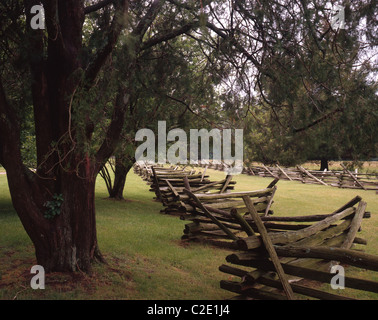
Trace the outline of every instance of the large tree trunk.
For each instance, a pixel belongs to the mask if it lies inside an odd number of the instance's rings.
[[[80,113],[74,113],[81,100],[74,95],[80,91],[79,96],[87,94],[89,89],[95,85],[96,77],[114,48],[120,33],[125,24],[129,1],[125,0],[114,1],[115,11],[112,23],[106,33],[104,46],[100,47],[89,64],[82,67],[82,30],[85,10],[83,0],[67,0],[63,1],[44,1],[46,22],[46,30],[29,30],[26,39],[29,57],[36,137],[37,157],[37,172],[32,172],[22,163],[20,135],[21,129],[17,111],[8,99],[0,76],[0,162],[6,170],[12,202],[24,228],[34,244],[38,264],[42,265],[47,272],[58,271],[90,271],[92,261],[96,259],[103,261],[97,243],[95,213],[95,182],[99,170],[113,153],[120,138],[128,103],[126,83],[120,87],[110,122],[101,145],[91,157],[84,146],[91,145],[94,125],[88,113],[78,119]],[[144,34],[153,21],[164,2],[159,0],[155,0],[136,28],[133,36],[141,42]],[[46,205],[56,195],[62,195],[63,200],[59,209],[53,217],[46,217]],[[26,28],[30,25],[31,15],[31,7],[40,2],[35,0],[25,0]],[[125,79],[129,79],[134,71],[133,67],[135,62],[134,58],[127,62]],[[83,134],[77,134],[77,130],[82,130]]]
[[[0,120],[0,162],[6,169],[10,193],[13,204],[22,224],[34,245],[38,264],[42,265],[47,272],[58,271],[90,271],[91,263],[94,259],[102,260],[97,243],[95,212],[95,182],[99,167],[113,151],[118,140],[116,127],[122,128],[124,105],[117,105],[115,111],[117,120],[111,123],[112,128],[101,149],[101,153],[91,158],[79,146],[79,142],[72,117],[75,111],[73,103],[76,91],[85,88],[80,80],[83,70],[81,65],[82,39],[82,28],[84,20],[84,1],[67,0],[63,2],[45,2],[45,11],[48,40],[44,40],[44,31],[29,30],[30,65],[37,152],[37,172],[32,172],[23,165],[21,154],[20,131],[20,124],[17,113],[6,97],[5,90],[0,80],[0,114],[5,114],[5,118]],[[98,72],[113,48],[121,28],[122,19],[112,24],[111,36],[105,48],[100,50],[87,70],[85,85],[90,88]],[[54,195],[62,195],[63,201],[55,216],[46,217],[47,201],[54,201]],[[85,139],[90,142],[93,129],[89,118],[82,120],[86,133]],[[36,1],[26,1],[27,26],[30,25],[30,8]],[[117,14],[127,12],[127,1],[119,1]],[[48,41],[47,51],[45,45]]]
[[[50,226],[53,231],[46,237],[50,238],[41,246],[36,244],[36,256],[39,264],[43,266],[48,270],[61,271],[73,271],[78,270],[85,271],[89,271],[92,263],[96,258],[102,261],[97,242],[95,210],[95,181],[93,175],[88,179],[83,179],[72,173],[62,175],[61,186],[63,201],[59,215],[54,218]]]
[[[91,263],[95,260],[104,261],[98,248],[96,230],[95,205],[95,172],[88,159],[81,170],[76,172],[59,171],[53,184],[48,180],[48,183],[26,168],[20,170],[18,165],[5,161],[4,164],[7,171],[8,182],[13,204],[26,231],[34,245],[38,264],[43,266],[47,272],[56,271],[66,272],[79,270],[89,272],[91,268]],[[48,209],[45,205],[47,201],[53,201],[53,194],[61,194],[63,199],[60,208],[60,212],[56,216],[48,218],[46,214]]]
[[[115,168],[115,172],[113,188],[111,189],[109,193],[109,197],[118,200],[124,200],[123,193],[126,181],[126,178],[128,173],[132,167],[132,164],[125,165],[122,163],[116,162]]]
[[[133,162],[128,158],[116,156],[115,155],[113,164],[113,160],[109,160],[101,169],[99,172],[105,183],[109,194],[109,198],[117,200],[124,200],[124,196],[123,196],[126,179],[128,173],[132,167],[134,162]]]

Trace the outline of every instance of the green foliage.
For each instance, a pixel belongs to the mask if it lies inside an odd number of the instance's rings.
[[[61,206],[63,202],[63,195],[61,194],[54,194],[51,201],[47,201],[44,203],[44,207],[48,208],[47,209],[44,214],[44,217],[47,219],[52,219],[56,216],[60,214]]]
[[[263,42],[264,62],[259,68],[257,79],[260,99],[247,105],[249,109],[245,124],[248,138],[246,142],[250,149],[251,159],[270,163],[278,162],[289,165],[297,164],[309,159],[331,159],[368,160],[378,155],[378,118],[375,110],[377,103],[377,85],[370,80],[376,73],[376,69],[369,61],[375,41],[365,41],[365,47],[361,46],[362,38],[372,30],[363,28],[364,20],[374,9],[369,6],[369,1],[362,1],[358,3],[347,3],[345,9],[345,29],[335,31],[325,23],[330,17],[330,10],[324,2],[317,1],[313,3],[301,2],[302,10],[298,11],[297,4],[289,1],[279,9],[274,3],[271,8],[262,1],[262,16],[256,13],[254,7],[245,16],[252,25],[264,22],[264,28],[253,37]]]
[[[36,168],[37,164],[36,147],[36,140],[35,135],[30,134],[26,133],[23,137],[22,145],[21,150],[22,155],[24,164],[28,167],[31,168]]]
[[[37,168],[37,158],[36,143],[36,139],[34,125],[34,118],[31,105],[26,109],[26,110],[23,116],[24,118],[22,123],[21,140],[21,153],[23,162],[27,167],[32,168]]]

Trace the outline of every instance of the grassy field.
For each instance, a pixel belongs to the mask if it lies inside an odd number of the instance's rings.
[[[96,191],[97,223],[98,237],[100,248],[108,261],[108,265],[95,265],[92,275],[87,275],[79,272],[71,274],[52,273],[46,276],[46,290],[34,290],[30,288],[30,269],[36,262],[32,245],[12,207],[6,181],[6,175],[0,175],[0,299],[141,299],[152,300],[187,299],[202,300],[231,298],[233,294],[219,288],[219,280],[233,278],[218,271],[218,267],[225,262],[225,258],[229,251],[200,244],[184,244],[180,240],[185,222],[176,217],[160,214],[161,204],[153,200],[154,194],[148,191],[148,187],[140,177],[130,173],[127,179],[126,190],[127,201],[117,202],[107,199],[106,189],[102,179],[98,180]],[[378,197],[374,191],[347,190],[317,185],[307,185],[297,182],[279,181],[273,208],[276,215],[298,215],[322,213],[330,213],[355,196],[360,195],[368,204],[368,210],[372,215],[370,219],[364,219],[359,236],[368,240],[366,251],[373,254],[378,254]],[[235,190],[254,190],[266,187],[272,179],[241,175],[234,178],[237,182]],[[378,272],[361,271],[348,267],[345,275],[378,280]],[[361,299],[378,299],[378,295],[345,289],[342,294]],[[209,170],[212,181],[223,178],[223,172]]]

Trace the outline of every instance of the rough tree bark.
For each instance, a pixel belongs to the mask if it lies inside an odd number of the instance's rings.
[[[123,200],[124,198],[123,194],[124,188],[126,182],[126,178],[128,173],[132,167],[132,165],[128,165],[126,166],[121,163],[119,164],[116,163],[115,170],[115,175],[113,189],[110,194],[110,198],[113,198],[119,200]]]

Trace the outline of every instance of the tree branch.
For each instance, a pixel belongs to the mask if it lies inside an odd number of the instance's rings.
[[[42,142],[48,139],[52,139],[52,129],[51,116],[48,104],[48,84],[46,68],[46,61],[44,57],[44,52],[45,46],[43,36],[44,38],[44,30],[32,30],[31,28],[27,28],[27,35],[30,45],[27,53],[28,61],[30,68],[32,82],[31,87],[36,137],[37,165],[38,164],[42,163],[46,154],[48,153],[50,145]],[[24,2],[26,17],[26,22],[29,26],[31,18],[30,11],[31,6],[36,4],[40,1],[30,0],[25,0]],[[47,24],[49,32],[55,32],[60,29],[53,22],[54,18],[49,18]],[[46,9],[46,17],[52,17],[49,11],[54,5],[50,2]],[[52,40],[50,45],[54,45]]]
[[[258,68],[260,68],[261,64],[240,44],[234,39],[236,38],[231,37],[213,24],[209,22],[206,23],[206,24],[208,28],[212,30],[221,37],[226,40],[230,41],[231,44],[250,61]]]
[[[127,93],[127,86],[123,85],[118,94],[114,108],[112,118],[107,130],[105,138],[96,155],[96,169],[97,171],[103,166],[106,161],[113,153],[120,139],[122,128],[124,124],[125,116],[130,97]],[[154,1],[145,15],[140,21],[133,33],[139,40],[139,42],[134,50],[140,49],[143,36],[155,19],[161,8],[164,3],[162,0],[154,0]],[[107,51],[111,52],[115,44],[116,38],[113,38],[114,42],[112,42],[105,47],[106,49],[104,56]],[[128,71],[130,72],[136,66],[133,66],[133,61],[129,61],[129,66]],[[118,31],[117,38],[120,31],[117,27],[115,31],[113,31],[114,35]],[[92,78],[93,75],[89,74]]]
[[[162,42],[170,40],[181,35],[190,31],[190,30],[199,26],[199,22],[198,21],[194,21],[184,25],[180,28],[173,30],[170,32],[166,34],[161,35],[157,35],[153,37],[147,41],[142,44],[141,49],[141,50],[145,50]]]
[[[57,47],[56,51],[62,51],[64,47],[60,24],[58,16],[58,0],[51,1],[47,1],[43,1],[43,5],[45,12],[46,30],[47,28],[49,42],[49,46],[53,46]],[[27,14],[31,10],[26,10]]]
[[[141,42],[144,35],[155,19],[160,10],[164,3],[164,1],[160,0],[154,0],[149,9],[145,15],[140,21],[134,31],[133,34],[139,37],[139,39]]]
[[[0,141],[3,146],[4,144],[7,136],[8,138],[10,133],[11,132],[15,130],[14,126],[17,122],[17,119],[15,114],[11,109],[7,101],[4,88],[2,82],[1,77],[0,80]]]
[[[313,27],[313,23],[310,20],[309,14],[310,16],[310,14],[308,10],[306,1],[302,0],[300,0],[300,2],[304,11],[304,14],[305,20],[309,29],[311,36],[313,39],[317,47],[322,53],[324,58],[326,53],[324,49],[321,45],[318,38],[317,37],[315,31]]]
[[[129,4],[129,0],[121,0],[119,4],[115,5],[116,9],[112,22],[110,31],[108,33],[107,38],[107,42],[103,48],[98,51],[96,56],[92,62],[88,66],[86,72],[86,85],[88,88],[92,86],[100,70],[114,48],[125,23],[125,16],[128,10]]]
[[[88,14],[99,10],[113,3],[115,1],[113,0],[102,0],[95,4],[91,5],[88,6],[84,8],[84,14]]]
[[[338,108],[316,120],[304,127],[298,129],[294,129],[294,133],[296,133],[304,131],[322,122],[323,121],[327,120],[329,118],[333,115],[339,112],[342,112],[343,110],[339,108]]]
[[[183,8],[187,10],[192,11],[197,8],[191,6],[184,3],[181,3],[177,1],[173,0],[169,0],[167,1],[171,3],[172,4],[173,4],[178,7]]]
[[[122,127],[124,125],[126,109],[129,102],[130,96],[124,92],[127,90],[121,90],[123,91],[118,93],[115,104],[111,121],[108,127],[105,138],[103,142],[96,155],[96,167],[99,171],[105,164],[107,160],[113,153],[118,143],[121,136]]]

